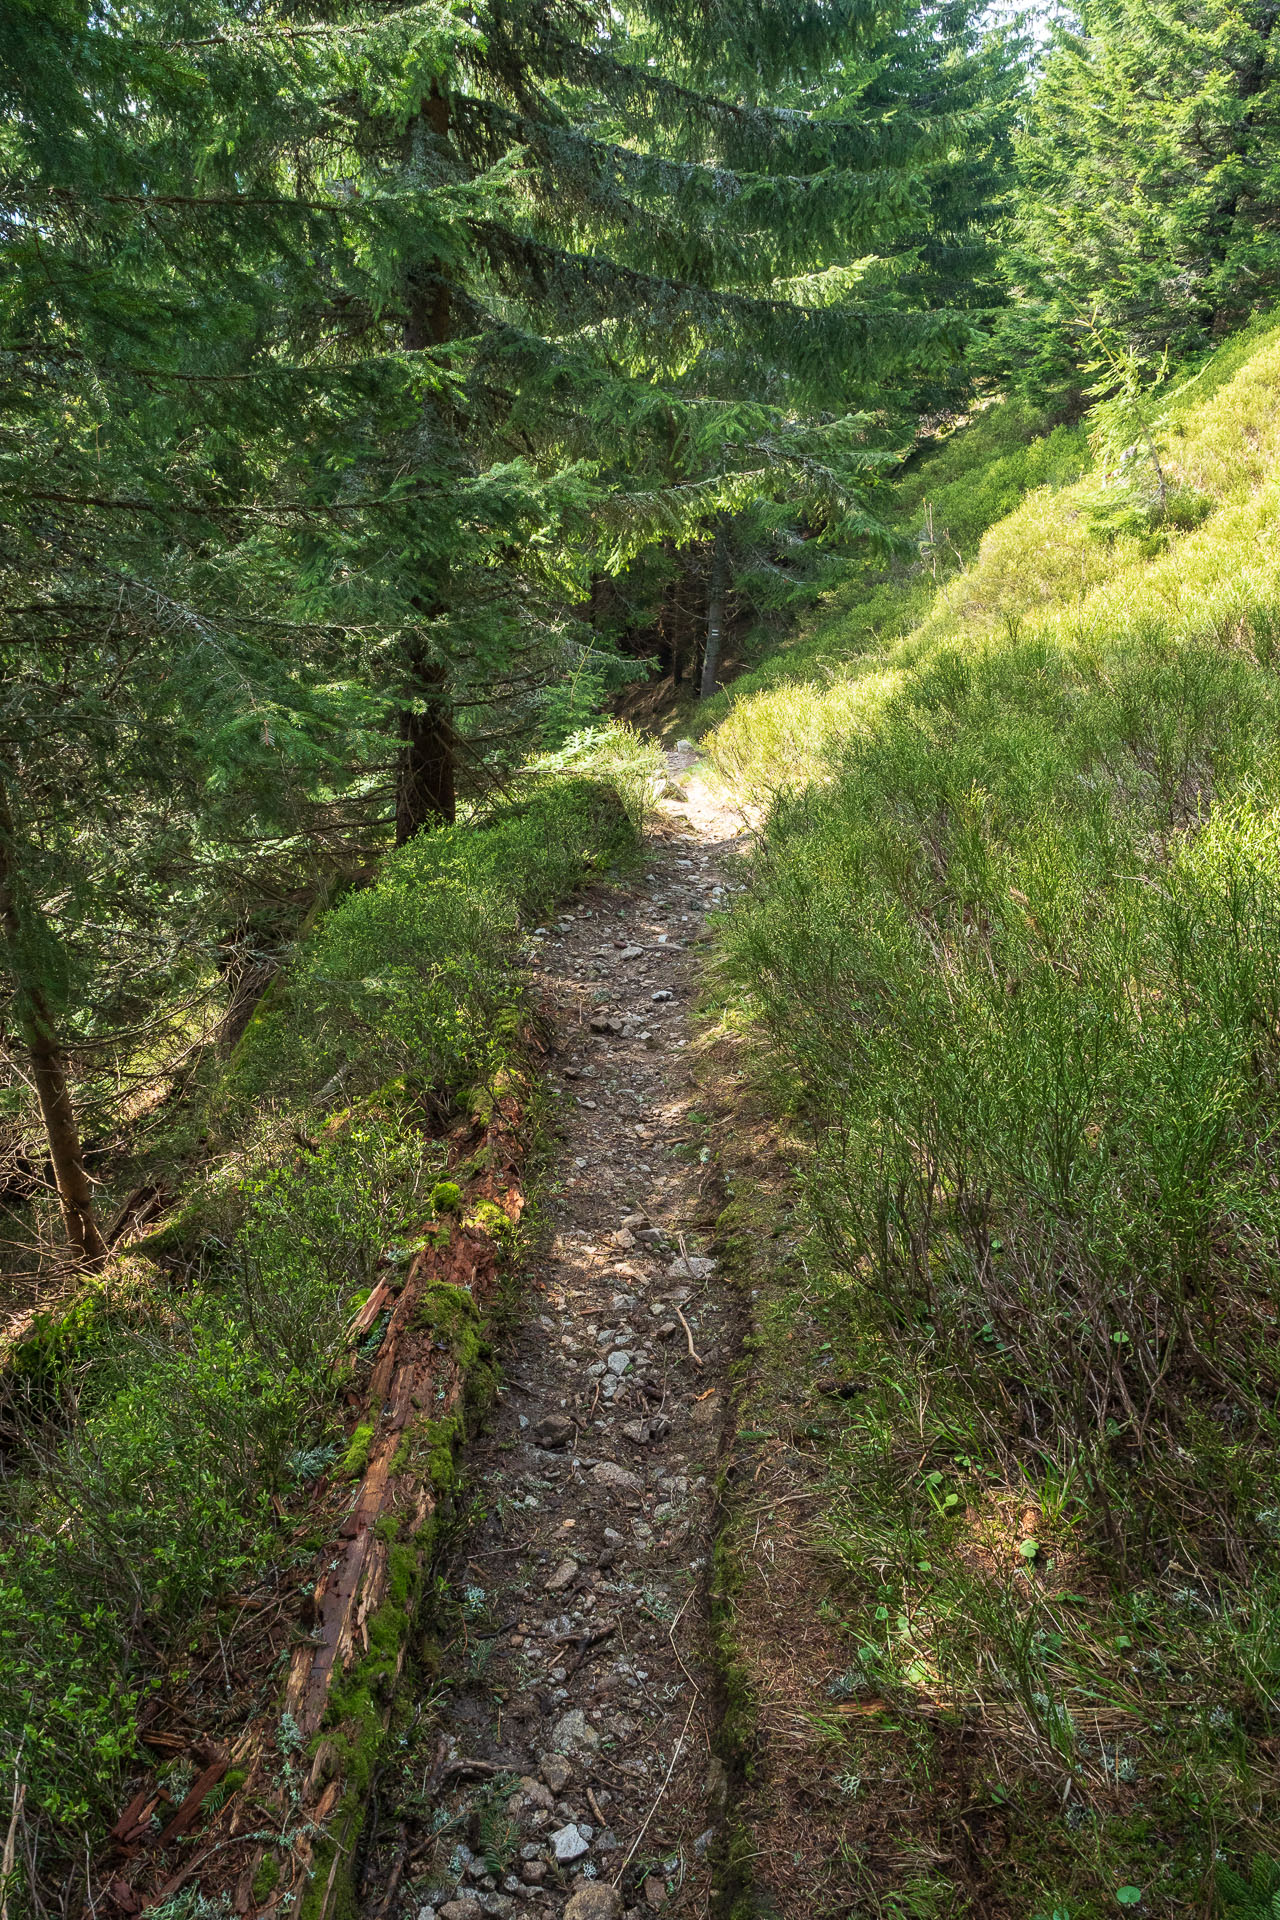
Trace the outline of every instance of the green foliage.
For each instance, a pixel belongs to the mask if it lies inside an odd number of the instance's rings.
[[[482,830],[458,828],[425,833],[383,858],[374,886],[351,891],[329,912],[244,1036],[226,1082],[232,1113],[268,1102],[316,1097],[323,1106],[372,1094],[400,1075],[421,1101],[447,1102],[464,1088],[493,1085],[509,1059],[521,992],[510,965],[513,940],[521,923],[539,915],[567,890],[629,848],[634,831],[615,790],[599,781],[547,774]]]
[[[0,1550],[0,1726],[10,1754],[19,1743],[30,1803],[62,1831],[97,1830],[134,1744],[134,1716],[144,1694],[154,1640],[177,1633],[199,1608],[260,1566],[276,1545],[270,1494],[291,1490],[296,1452],[334,1429],[341,1375],[333,1370],[355,1289],[369,1283],[379,1249],[412,1219],[424,1172],[422,1139],[365,1122],[287,1164],[253,1167],[236,1185],[241,1221],[225,1254],[198,1287],[96,1317],[92,1341],[79,1343],[74,1381],[64,1375],[64,1405],[51,1413],[47,1394],[33,1402],[22,1372],[10,1390],[8,1413],[23,1441],[19,1474],[5,1487],[6,1546]]]
[[[1098,464],[1098,492],[1084,507],[1092,528],[1106,537],[1154,535],[1145,550],[1158,551],[1161,532],[1187,531],[1196,526],[1212,511],[1214,501],[1190,488],[1171,485],[1166,470],[1169,418],[1162,391],[1169,372],[1167,351],[1150,372],[1135,349],[1117,346],[1095,327],[1090,330],[1096,356],[1084,370],[1101,376],[1089,391],[1096,401],[1089,418],[1089,443]]]
[[[1177,359],[1202,351],[1274,299],[1280,277],[1275,214],[1280,187],[1274,135],[1277,75],[1272,19],[1267,5],[1219,0],[1200,6],[1145,0],[1090,0],[1052,28],[1052,43],[1020,127],[1012,229],[1006,264],[1014,295],[997,348],[1003,367],[1012,361],[1033,385],[1053,391],[1076,382],[1083,328],[1099,321],[1154,360],[1167,347]]]
[[[1273,670],[1276,568],[1264,557],[1280,346],[1273,327],[1200,379],[1148,401],[1145,385],[1097,422],[1099,451],[1146,423],[1168,486],[1209,503],[1193,527],[1092,532],[1095,475],[1034,489],[910,610],[910,630],[868,635],[860,589],[803,658],[828,650],[834,685],[805,672],[734,704],[710,745],[775,798],[753,864],[752,893],[724,930],[726,974],[771,1096],[802,1134],[805,1246],[765,1317],[764,1345],[805,1341],[808,1363],[858,1387],[823,1412],[824,1538],[839,1556],[850,1690],[888,1704],[874,1742],[840,1728],[851,1774],[899,1766],[931,1793],[938,1714],[959,1716],[991,1776],[1015,1785],[1005,1817],[1026,1901],[1086,1910],[1202,1901],[1209,1832],[1231,1853],[1280,1819],[1268,1756],[1276,1725],[1271,1638],[1280,1576],[1274,1505],[1280,1244],[1276,1172],[1280,917],[1280,713]],[[972,485],[984,495],[991,440],[974,435]],[[941,454],[963,494],[964,431]]]
[[[909,633],[934,603],[940,585],[974,559],[983,535],[1034,488],[1060,488],[1077,479],[1089,460],[1082,429],[1047,425],[1045,417],[1015,398],[988,407],[960,431],[916,457],[898,481],[886,519],[918,553],[914,565],[852,564],[830,594],[830,611],[811,632],[773,653],[702,710],[713,755],[722,773],[754,798],[812,776],[881,691],[876,676],[850,664],[865,655],[873,659],[881,642]]]
[[[375,1427],[364,1422],[338,1452],[340,1395],[362,1358],[349,1356],[346,1329],[383,1256],[419,1229],[428,1210],[455,1212],[461,1193],[413,1118],[427,1101],[441,1108],[480,1071],[496,1076],[514,1064],[520,989],[512,970],[518,926],[633,844],[634,831],[618,795],[595,781],[546,773],[490,825],[428,833],[385,860],[374,883],[341,899],[301,946],[284,985],[231,1062],[221,1113],[245,1124],[196,1211],[202,1236],[184,1275],[171,1286],[150,1266],[86,1291],[60,1321],[46,1322],[6,1380],[6,1424],[14,1436],[0,1507],[0,1746],[6,1766],[20,1764],[31,1817],[45,1821],[51,1859],[76,1850],[118,1812],[113,1796],[135,1753],[137,1718],[160,1647],[171,1646],[203,1606],[262,1568],[282,1547],[272,1502],[320,1472],[362,1473]],[[483,1341],[470,1298],[437,1288],[424,1306],[467,1370],[480,1368]],[[416,1435],[417,1464],[444,1479],[453,1427]],[[418,1105],[388,1081],[398,1068],[412,1075]],[[340,1113],[325,1085],[349,1069]]]
[[[1224,1864],[1218,1863],[1215,1876],[1224,1911],[1231,1920],[1277,1920],[1280,1915],[1280,1863],[1259,1854],[1253,1859],[1248,1881]]]
[[[368,1284],[377,1260],[388,1243],[414,1227],[425,1204],[426,1173],[420,1136],[397,1119],[377,1110],[353,1115],[349,1123],[284,1166],[270,1165],[240,1181],[236,1200],[243,1211],[233,1242],[235,1285],[253,1325],[255,1341],[278,1379],[289,1381],[294,1395],[318,1392],[327,1400],[327,1376],[342,1348],[346,1324],[356,1306],[355,1289]]]
[[[638,830],[665,778],[665,763],[658,743],[617,722],[591,725],[569,736],[558,748],[532,759],[526,772],[536,785],[537,779],[560,774],[593,779],[607,784],[618,793],[632,826]]]

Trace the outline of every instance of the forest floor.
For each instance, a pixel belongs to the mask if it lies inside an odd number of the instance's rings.
[[[695,773],[687,746],[668,755],[673,792],[651,821],[642,876],[589,890],[538,937],[534,968],[554,1036],[548,1076],[559,1103],[559,1178],[553,1181],[540,1242],[519,1273],[519,1298],[497,1346],[505,1386],[463,1465],[474,1507],[435,1605],[444,1629],[438,1667],[404,1690],[360,1879],[365,1920],[409,1912],[419,1920],[466,1920],[527,1913],[558,1920],[615,1920],[624,1913],[704,1916],[710,1907],[710,1851],[724,1807],[726,1779],[712,1748],[717,1717],[708,1610],[718,1460],[724,1444],[730,1369],[740,1347],[739,1305],[706,1247],[720,1204],[706,1116],[698,1110],[690,1016],[699,988],[698,940],[733,878],[726,867],[743,829]]]

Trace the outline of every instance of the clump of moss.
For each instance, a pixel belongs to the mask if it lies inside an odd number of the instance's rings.
[[[504,1249],[509,1247],[514,1238],[514,1225],[503,1209],[491,1201],[482,1200],[475,1204],[464,1222],[466,1226],[484,1231]]]
[[[377,1421],[371,1420],[361,1424],[355,1429],[338,1470],[340,1475],[353,1479],[359,1478],[366,1470]]]
[[[267,1853],[259,1864],[252,1883],[252,1895],[255,1902],[261,1904],[267,1900],[278,1884],[280,1876],[280,1866],[277,1857],[271,1853]]]
[[[435,1184],[429,1197],[429,1203],[433,1212],[437,1214],[456,1213],[460,1212],[462,1199],[461,1188],[453,1181],[440,1181]]]
[[[466,1289],[449,1282],[438,1281],[425,1288],[415,1310],[412,1325],[419,1330],[430,1330],[449,1347],[464,1368],[477,1356],[481,1341],[481,1315],[475,1300]]]

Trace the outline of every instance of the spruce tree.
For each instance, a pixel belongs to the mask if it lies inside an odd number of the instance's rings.
[[[453,372],[457,384],[425,399],[420,426],[391,445],[353,447],[343,482],[383,498],[388,465],[410,474],[428,458],[439,489],[484,485],[495,521],[529,532],[518,502],[535,476],[560,542],[577,514],[594,513],[597,557],[615,569],[652,539],[692,534],[756,497],[802,496],[826,513],[860,516],[859,479],[874,467],[848,417],[892,371],[955,356],[967,332],[957,315],[915,309],[872,285],[864,298],[855,266],[919,213],[918,170],[955,129],[859,100],[866,50],[885,25],[877,5],[710,11],[667,5],[620,11],[522,3],[477,10],[476,36],[434,75],[407,121],[392,111],[364,113],[358,135],[361,193],[394,198],[431,186],[473,196],[474,210],[444,248],[433,233],[403,233],[380,321],[382,338]],[[397,554],[403,633],[387,664],[404,734],[396,815],[401,835],[451,811],[461,712],[502,687],[493,657],[476,683],[476,595],[487,584],[486,632],[512,617],[530,688],[539,670],[528,622],[502,603],[501,570],[451,547],[438,513],[404,519]],[[343,553],[343,572],[367,586],[386,561],[385,523],[364,522],[360,557]],[[569,538],[556,584],[584,592],[591,542]]]
[[[94,1261],[103,1251],[73,1103],[74,1083],[112,1080],[120,1046],[209,970],[219,924],[236,914],[228,831],[255,843],[271,822],[295,828],[296,770],[328,765],[362,705],[358,687],[318,675],[326,638],[307,632],[312,664],[295,658],[297,631],[268,536],[276,521],[308,512],[273,495],[297,378],[265,368],[282,267],[322,238],[323,216],[304,205],[281,208],[274,155],[226,181],[206,180],[194,164],[218,116],[201,73],[171,44],[176,30],[205,32],[212,9],[183,9],[181,22],[61,1],[6,9],[0,24],[0,81],[5,107],[0,183],[0,607],[0,909],[10,1029],[23,1048],[9,1091],[34,1081],[72,1253]]]
[[[1275,6],[1263,0],[1087,0],[1075,21],[1057,28],[1019,138],[1017,206],[1007,268],[1017,298],[1006,337],[1008,355],[1042,386],[1069,385],[1088,352],[1086,334],[1099,326],[1154,364],[1167,347],[1175,358],[1197,353],[1274,297],[1280,282],[1280,147],[1280,75]]]

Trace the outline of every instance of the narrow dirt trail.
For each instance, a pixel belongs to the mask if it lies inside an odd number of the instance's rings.
[[[385,1777],[362,1881],[365,1920],[466,1920],[526,1913],[552,1920],[619,1920],[623,1914],[705,1916],[710,1898],[709,1844],[722,1809],[723,1777],[711,1749],[715,1704],[708,1655],[706,1588],[728,1371],[736,1349],[735,1306],[705,1246],[718,1207],[688,1051],[702,924],[731,880],[723,865],[740,829],[693,774],[688,749],[668,756],[680,799],[665,801],[650,829],[643,870],[630,885],[592,888],[537,938],[536,967],[556,1036],[548,1076],[560,1099],[561,1175],[541,1256],[522,1268],[518,1309],[498,1349],[506,1384],[464,1467],[483,1513],[460,1546],[444,1611],[457,1624],[432,1696],[415,1701],[398,1786]]]

